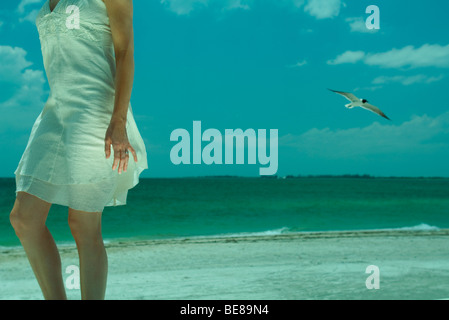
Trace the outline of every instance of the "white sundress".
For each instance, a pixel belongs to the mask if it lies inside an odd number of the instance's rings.
[[[49,97],[34,124],[27,145],[16,170],[16,192],[25,191],[51,203],[62,205],[78,210],[90,212],[102,212],[105,206],[125,205],[128,191],[138,184],[141,172],[148,167],[145,145],[135,122],[130,103],[128,110],[126,127],[129,142],[137,154],[137,164],[130,151],[127,171],[119,174],[117,168],[112,170],[114,152],[111,144],[111,156],[107,160],[105,156],[105,136],[114,107],[116,66],[113,42],[106,6],[102,0],[60,0],[54,10],[50,12],[50,0],[46,0],[36,19],[45,70],[50,88]],[[71,20],[78,10],[79,20]]]

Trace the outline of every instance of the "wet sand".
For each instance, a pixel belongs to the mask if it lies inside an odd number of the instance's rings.
[[[375,231],[304,233],[263,236],[134,241],[125,239],[108,241],[106,246],[109,260],[108,286],[105,299],[143,299],[147,300],[186,299],[196,300],[211,299],[249,300],[256,299],[292,300],[313,299],[449,299],[449,229],[434,231]],[[22,248],[4,249],[0,251],[0,299],[43,299],[42,295]],[[60,246],[63,271],[69,266],[78,264],[78,255],[74,245]],[[366,268],[371,265],[377,266],[379,271],[379,289],[367,289],[366,282],[371,273],[366,273]],[[80,300],[80,290],[71,289],[67,291],[69,299]],[[64,273],[65,281],[74,274]]]

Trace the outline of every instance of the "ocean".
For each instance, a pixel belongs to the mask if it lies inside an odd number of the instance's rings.
[[[297,232],[393,229],[409,229],[424,230],[449,228],[449,179],[441,178],[370,178],[336,177],[271,178],[229,177],[196,177],[190,178],[142,178],[137,186],[129,191],[126,206],[106,207],[103,213],[103,234],[105,241],[124,238],[141,239],[160,239],[194,237],[240,236],[260,234],[279,234]],[[1,178],[0,183],[0,247],[13,247],[21,245],[9,223],[9,215],[15,199],[15,178]],[[58,243],[74,243],[67,222],[67,207],[52,204],[47,222],[49,228]]]

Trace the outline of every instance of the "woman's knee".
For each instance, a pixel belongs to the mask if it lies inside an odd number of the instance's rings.
[[[10,217],[10,222],[17,235],[25,228],[26,224],[22,218],[20,212],[16,209],[14,207],[10,214],[9,219]]]
[[[69,209],[68,223],[72,234],[74,238],[77,243],[85,243],[83,242],[91,243],[99,241],[102,241],[101,230],[101,213],[81,212],[71,209]]]
[[[45,226],[46,217],[47,217],[51,204],[37,198],[28,194],[20,192],[17,197],[13,208],[10,214],[10,222],[15,231],[18,236],[21,236],[25,234],[29,234],[34,231],[36,231]]]
[[[45,221],[40,221],[34,217],[30,217],[30,213],[19,209],[13,209],[10,214],[10,222],[17,236],[21,237],[28,234],[28,235],[36,231],[38,231],[45,226]]]

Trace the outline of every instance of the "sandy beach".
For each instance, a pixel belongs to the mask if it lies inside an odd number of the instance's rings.
[[[189,299],[193,300],[212,299],[250,300],[257,299],[291,300],[308,299],[444,299],[449,297],[449,229],[432,231],[378,231],[303,233],[268,236],[260,236],[137,241],[121,240],[108,241],[109,273],[106,299],[137,299],[142,300]],[[43,299],[22,248],[8,249],[2,248],[0,252],[0,299]],[[77,251],[73,245],[60,246],[63,269],[78,263]],[[369,264],[379,267],[379,289],[367,289],[365,282],[371,274],[365,272]],[[80,300],[80,290],[72,289],[67,291],[69,299]]]

